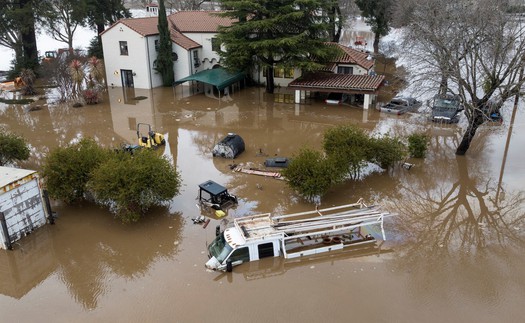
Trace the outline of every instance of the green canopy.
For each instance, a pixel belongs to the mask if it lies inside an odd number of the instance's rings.
[[[240,72],[236,73],[232,73],[221,67],[218,68],[210,69],[202,71],[176,81],[174,84],[177,85],[187,81],[197,81],[205,83],[210,84],[218,88],[218,90],[222,90],[228,86],[236,82],[241,80],[245,77],[244,73]]]

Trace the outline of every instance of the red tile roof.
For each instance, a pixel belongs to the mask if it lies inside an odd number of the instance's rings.
[[[184,33],[187,32],[192,32],[213,33],[217,32],[219,26],[230,26],[233,21],[232,19],[218,16],[221,11],[179,11],[168,16],[168,19],[175,25],[177,30]]]
[[[171,26],[175,26],[176,31],[183,33],[192,32],[213,33],[217,32],[219,26],[230,26],[233,20],[229,18],[224,18],[217,15],[221,11],[180,11],[168,16],[168,20]],[[133,18],[121,19],[101,33],[101,35],[119,23],[121,23],[143,36],[158,35],[158,17]],[[185,45],[178,44],[185,48],[193,46],[197,43],[189,40],[195,44],[190,44],[185,40],[180,42]],[[173,40],[178,43],[175,39],[181,38],[177,34]],[[172,38],[174,37],[172,31]]]
[[[154,35],[158,34],[158,27],[157,29],[158,21],[158,17],[146,17],[142,18],[132,18],[122,19],[117,22],[117,25],[119,22],[125,25],[139,34],[143,36],[147,36]],[[115,23],[114,25],[104,31],[104,32],[115,26]]]
[[[183,48],[187,50],[195,48],[201,47],[202,45],[198,43],[187,37],[180,32],[176,30],[171,25],[170,30],[170,37],[172,41]]]
[[[362,52],[357,50],[331,41],[328,45],[333,46],[338,46],[341,50],[342,54],[337,57],[334,61],[334,63],[341,64],[355,64],[359,65],[368,70],[374,66],[374,59],[368,59],[370,55],[368,53]]]
[[[316,90],[323,89],[336,91],[337,90],[341,90],[341,92],[353,92],[360,91],[362,92],[377,91],[383,82],[385,77],[381,75],[372,76],[368,75],[362,75],[340,74],[320,72],[315,72],[304,75],[299,78],[292,81],[288,86],[290,88],[294,88],[304,90]]]

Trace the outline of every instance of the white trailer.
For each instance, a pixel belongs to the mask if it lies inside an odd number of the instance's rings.
[[[205,266],[210,269],[231,271],[233,266],[246,262],[258,260],[262,258],[282,256],[286,258],[293,258],[338,250],[348,247],[369,243],[375,243],[376,239],[370,230],[369,234],[362,231],[366,228],[370,229],[371,225],[378,225],[383,239],[386,240],[383,224],[383,219],[390,214],[381,212],[379,206],[366,206],[360,199],[357,203],[286,215],[274,216],[268,213],[234,219],[233,225],[218,233],[217,237],[208,247],[209,259]]]
[[[12,243],[32,232],[35,229],[45,224],[49,216],[48,209],[45,205],[37,171],[0,166],[0,248],[5,249],[12,249]]]

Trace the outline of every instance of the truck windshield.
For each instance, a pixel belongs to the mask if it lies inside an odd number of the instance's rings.
[[[209,245],[209,250],[210,254],[216,258],[220,263],[224,263],[223,262],[233,249],[232,248],[225,240],[224,235],[224,233],[221,233],[221,234],[217,236],[213,242]]]
[[[458,102],[454,100],[444,99],[439,99],[435,101],[434,107],[440,110],[447,111],[445,110],[451,109],[455,110],[458,106]]]

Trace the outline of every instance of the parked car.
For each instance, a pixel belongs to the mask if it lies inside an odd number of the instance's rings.
[[[403,114],[407,112],[416,112],[423,103],[414,98],[410,97],[394,97],[389,103],[379,106],[378,110],[381,112],[390,113],[394,114],[399,115]]]
[[[325,100],[326,105],[327,104],[336,105],[340,105],[347,101],[349,98],[348,94],[343,93],[339,93],[331,92]]]
[[[431,117],[431,121],[435,122],[448,123],[457,123],[459,120],[459,113],[464,110],[463,104],[459,95],[445,94],[447,95],[436,95],[433,100],[432,106]]]

